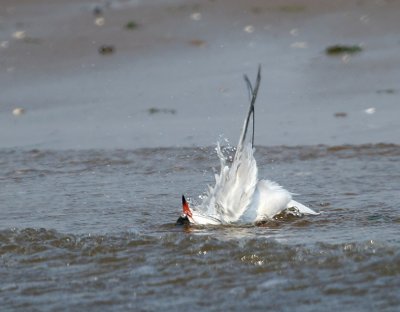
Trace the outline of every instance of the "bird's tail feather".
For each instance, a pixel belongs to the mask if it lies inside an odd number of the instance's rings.
[[[247,75],[244,75],[244,79],[246,83],[249,92],[250,100],[250,105],[249,110],[243,125],[242,132],[240,136],[237,148],[237,151],[241,151],[248,132],[248,128],[251,116],[253,116],[252,146],[254,146],[254,141],[255,123],[254,106],[258,93],[258,91],[261,79],[261,65],[259,65],[258,70],[255,86],[254,89]]]

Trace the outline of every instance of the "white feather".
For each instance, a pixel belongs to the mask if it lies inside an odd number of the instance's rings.
[[[241,152],[237,153],[230,167],[225,164],[226,160],[218,143],[217,148],[217,153],[221,161],[221,167],[220,174],[215,174],[216,185],[210,188],[208,193],[199,208],[208,212],[208,215],[216,216],[223,223],[232,223],[238,221],[245,211],[251,202],[257,182],[257,167],[256,162],[253,156],[253,150],[251,145],[247,145]]]
[[[302,214],[316,215],[316,212],[302,204],[292,199],[292,194],[277,183],[269,180],[257,180],[257,173],[258,171],[256,162],[253,155],[253,149],[249,143],[243,147],[242,152],[237,152],[233,162],[230,167],[226,165],[226,160],[218,143],[217,148],[217,153],[220,158],[221,164],[220,174],[215,174],[215,186],[210,188],[200,205],[194,208],[193,213],[192,222],[196,224],[214,224],[249,223],[267,220],[289,208],[295,207]]]
[[[302,204],[294,200],[292,200],[288,203],[287,208],[297,208],[298,211],[303,214],[312,215],[316,215],[320,214]]]
[[[218,143],[216,150],[220,161],[220,173],[215,175],[215,187],[209,186],[208,191],[201,204],[193,209],[190,221],[196,224],[225,224],[242,222],[245,223],[257,222],[269,219],[289,208],[295,207],[301,214],[317,214],[316,212],[300,203],[292,200],[292,194],[276,183],[268,180],[262,180],[258,181],[258,171],[256,161],[253,154],[254,128],[254,106],[261,78],[261,67],[259,67],[256,82],[255,88],[253,88],[247,76],[244,77],[250,94],[250,104],[249,111],[245,119],[237,147],[234,159],[230,167],[226,163],[226,159]],[[250,121],[250,118],[253,114],[253,131],[251,143],[245,143]]]

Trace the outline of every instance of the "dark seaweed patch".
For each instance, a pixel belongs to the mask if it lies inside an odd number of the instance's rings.
[[[162,108],[164,109],[158,108],[153,107],[148,109],[148,113],[152,115],[155,114],[161,113],[166,114],[176,114],[176,110],[174,109],[170,109]]]
[[[396,93],[396,90],[394,89],[390,89],[391,88],[387,89],[381,89],[376,91],[376,93],[381,94],[392,94]]]
[[[292,13],[296,13],[304,11],[306,8],[306,6],[299,4],[289,4],[287,5],[282,5],[278,7],[278,10],[283,12]]]
[[[130,22],[126,23],[125,28],[129,30],[133,30],[138,28],[139,26],[139,24],[137,22],[133,21],[128,21]]]
[[[325,53],[332,56],[344,54],[354,54],[359,53],[362,51],[362,47],[361,47],[358,45],[338,45],[340,44],[336,45],[330,46],[326,48]]]
[[[198,47],[204,47],[206,46],[206,42],[203,40],[198,39],[194,39],[189,42],[190,44],[190,45]]]
[[[347,117],[347,113],[345,112],[338,112],[333,115],[338,118],[342,118]]]
[[[100,46],[98,50],[99,54],[104,55],[109,55],[114,53],[115,51],[115,50],[114,46],[110,45],[103,45],[101,46]]]

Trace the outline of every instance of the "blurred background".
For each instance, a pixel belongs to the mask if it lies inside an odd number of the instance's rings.
[[[399,143],[400,41],[400,2],[387,0],[328,1],[300,0],[270,1],[194,0],[119,0],[95,1],[3,0],[0,9],[0,147],[63,149],[205,146],[212,145],[223,137],[236,142],[248,104],[248,95],[242,77],[245,73],[254,81],[258,64],[262,64],[262,82],[256,108],[256,145],[302,145],[321,144]]]

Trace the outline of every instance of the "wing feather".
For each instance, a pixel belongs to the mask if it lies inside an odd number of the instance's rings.
[[[219,143],[217,146],[217,152],[221,166],[220,173],[215,175],[215,186],[209,188],[208,194],[204,198],[200,207],[210,215],[216,216],[224,223],[230,223],[238,221],[250,204],[257,184],[257,175],[258,171],[255,159],[253,154],[254,136],[254,107],[261,79],[261,66],[259,66],[255,85],[254,89],[247,75],[244,77],[250,96],[250,104],[248,113],[245,119],[233,161],[230,167],[226,165],[226,159],[222,152]],[[245,143],[251,116],[253,116],[253,129],[252,138],[250,143]]]
[[[227,166],[221,167],[220,175],[216,175],[216,183],[214,187],[210,187],[209,191],[201,206],[206,207],[209,215],[216,215],[224,223],[230,223],[238,221],[241,216],[245,211],[251,202],[257,182],[257,166],[253,154],[253,149],[249,143],[236,156],[230,168]],[[217,148],[220,148],[218,144]]]

